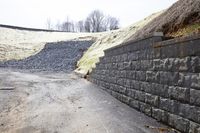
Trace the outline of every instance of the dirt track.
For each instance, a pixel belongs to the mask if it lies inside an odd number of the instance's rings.
[[[5,69],[0,69],[0,132],[3,133],[71,133],[153,133],[157,133],[157,131],[151,129],[145,128],[145,125],[160,127],[161,125],[152,119],[132,109],[118,101],[108,94],[91,83],[83,79],[81,79],[74,74],[58,73],[52,73],[42,72],[38,73],[22,72]]]

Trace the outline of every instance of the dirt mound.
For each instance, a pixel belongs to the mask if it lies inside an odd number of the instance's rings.
[[[127,40],[132,40],[138,38],[140,38],[148,34],[158,31],[162,31],[165,35],[170,36],[170,34],[179,30],[189,25],[197,24],[200,25],[200,0],[180,0],[174,4],[169,8],[161,14],[146,25],[138,31],[132,36]],[[200,29],[200,26],[196,26],[199,27]]]

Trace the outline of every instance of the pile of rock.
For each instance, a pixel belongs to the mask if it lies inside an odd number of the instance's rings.
[[[44,49],[39,52],[38,54],[34,55],[22,60],[12,60],[0,63],[0,67],[5,67],[21,69],[26,69],[42,71],[70,71],[75,69],[77,61],[79,60],[85,50],[86,50],[90,47],[93,42],[91,41],[66,41],[68,42],[63,42],[47,43],[44,48]]]

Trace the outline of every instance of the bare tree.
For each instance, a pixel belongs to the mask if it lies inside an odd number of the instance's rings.
[[[92,30],[90,22],[88,18],[85,20],[84,27],[85,31],[88,32],[92,32]]]
[[[54,29],[53,28],[53,25],[50,18],[47,18],[46,23],[46,28],[50,30]]]
[[[69,20],[68,16],[66,20],[66,21],[62,23],[61,27],[62,31],[71,32],[75,32],[75,27],[73,22]]]
[[[114,30],[119,29],[119,20],[117,18],[110,16],[108,16],[107,19],[107,26],[108,30]]]
[[[87,30],[87,31],[94,32],[100,32],[104,30],[102,28],[104,19],[105,18],[103,13],[102,12],[98,10],[95,10],[91,12],[87,18],[85,24],[88,29]],[[88,30],[89,29],[91,30]]]
[[[78,21],[76,27],[78,32],[84,32],[85,30],[85,28],[84,21],[80,20],[82,21]]]
[[[74,27],[75,28],[73,23],[71,22],[64,22],[61,27],[62,31],[70,32],[74,32],[75,31]]]
[[[55,29],[61,31],[62,31],[62,27],[59,21],[58,20],[56,26],[55,24]]]
[[[119,20],[117,18],[110,16],[105,16],[102,12],[98,10],[93,10],[95,11],[92,11],[86,19],[85,24],[85,28],[86,32],[100,32],[110,30],[114,30],[119,28]]]
[[[59,20],[55,26],[54,27],[50,19],[48,18],[46,23],[47,29],[51,29],[50,30],[54,29],[67,32],[100,32],[105,31],[118,29],[119,27],[119,20],[117,18],[110,16],[105,16],[102,12],[98,10],[95,10],[91,12],[85,20],[85,21],[82,20],[75,23],[69,19],[69,16],[64,22],[60,23]]]

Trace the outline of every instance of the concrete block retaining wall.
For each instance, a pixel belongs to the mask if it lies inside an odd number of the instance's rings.
[[[105,56],[100,58],[100,62],[96,64],[96,68],[92,72],[90,76],[90,81],[100,86],[116,98],[143,113],[160,121],[184,133],[200,133],[200,35],[163,41],[163,36],[150,36],[142,39],[109,49],[105,51]]]

